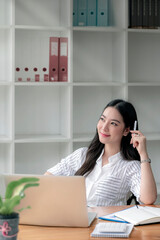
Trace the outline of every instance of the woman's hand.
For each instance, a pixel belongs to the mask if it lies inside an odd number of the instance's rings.
[[[133,144],[133,147],[136,148],[140,156],[144,155],[148,155],[147,152],[146,141],[146,137],[138,130],[131,130],[130,133],[131,131],[131,135],[132,137],[130,143],[131,144]]]
[[[156,185],[152,171],[150,163],[146,162],[143,162],[141,165],[141,176],[140,195],[140,201],[145,204],[153,204],[155,201],[157,197],[157,192]],[[140,159],[141,161],[149,159],[147,151],[146,142],[146,138],[140,131],[136,130],[137,131],[131,130],[131,139],[130,143],[133,144],[133,147],[136,148],[140,156]]]

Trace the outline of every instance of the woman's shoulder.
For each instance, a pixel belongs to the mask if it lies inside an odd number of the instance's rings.
[[[73,160],[77,159],[79,162],[80,158],[83,162],[83,159],[85,159],[88,148],[86,147],[82,147],[77,149],[68,156],[67,159],[75,159]]]
[[[82,147],[77,149],[72,153],[75,154],[83,154],[87,152],[88,148],[89,147]]]

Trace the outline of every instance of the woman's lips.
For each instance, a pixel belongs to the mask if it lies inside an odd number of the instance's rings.
[[[101,132],[100,134],[104,137],[110,137],[110,135],[109,134],[105,134]]]

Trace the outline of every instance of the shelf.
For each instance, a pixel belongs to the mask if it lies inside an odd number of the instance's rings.
[[[82,133],[84,134],[80,133],[82,134],[74,134],[73,138],[73,142],[90,142],[93,138],[95,133]]]
[[[4,135],[5,136],[1,135],[0,136],[0,144],[3,143],[11,143],[12,141],[13,140],[9,137]]]
[[[128,33],[143,33],[156,34],[160,34],[160,28],[158,29],[140,29],[142,28],[136,29],[137,28],[133,29],[128,29],[128,31],[127,29]]]
[[[22,30],[16,29],[15,34],[15,69],[19,69],[19,71],[15,71],[15,81],[16,83],[20,83],[18,80],[19,78],[22,79],[22,84],[24,83],[23,82],[28,84],[30,83],[26,81],[28,77],[32,82],[36,83],[35,82],[35,74],[39,74],[41,82],[44,83],[44,74],[49,74],[49,51],[50,37],[55,36],[59,37],[62,36],[69,37],[68,31],[62,34],[59,32],[54,32],[50,30],[48,31],[42,31]],[[27,67],[28,71],[24,71]],[[45,71],[42,70],[45,69]]]
[[[65,137],[65,136],[60,135],[42,134],[34,135],[28,134],[22,135],[22,134],[20,135],[16,135],[15,139],[15,143],[31,143],[36,142],[34,143],[47,142],[69,142],[70,139]]]
[[[73,86],[124,86],[124,83],[116,82],[106,82],[108,81],[104,82],[98,82],[94,81],[96,82],[75,82],[74,81]]]
[[[109,31],[97,33],[96,31],[91,32],[85,31],[82,32],[78,31],[74,31],[73,34],[73,83],[80,82],[86,82],[86,83],[95,81],[96,82],[117,83],[123,83],[125,79],[125,71],[124,73],[125,65],[125,48],[124,44],[125,38],[125,32],[116,32],[113,34]],[[82,61],[83,58],[86,61]]]
[[[158,81],[159,82],[160,82],[160,78],[159,69],[160,71],[159,62],[160,50],[159,46],[160,40],[160,34],[154,34],[154,35],[147,32],[144,34],[139,34],[136,32],[133,33],[130,33],[128,37],[128,78],[130,82],[134,80],[135,83],[139,82],[137,81],[143,82],[147,84],[152,82],[154,87]]]
[[[15,82],[15,86],[24,86],[28,87],[35,86],[40,86],[38,87],[42,86],[46,86],[57,87],[55,86],[60,87],[64,87],[62,86],[66,87],[71,85],[71,83],[67,82]]]
[[[97,81],[93,82],[72,82],[74,83],[68,82],[44,82],[40,81],[40,82],[31,81],[29,82],[15,82],[15,86],[58,86],[56,87],[61,86],[85,86],[83,87],[88,86],[124,86],[125,84],[126,83],[114,82],[95,82]],[[7,82],[6,85],[8,85]],[[1,86],[1,81],[0,84]]]
[[[30,134],[34,135],[45,134],[51,134],[52,136],[59,135],[65,136],[69,136],[70,129],[69,127],[70,125],[69,120],[70,112],[68,107],[70,99],[70,88],[62,86],[58,86],[55,88],[48,85],[41,87],[31,86],[25,87],[27,86],[20,86],[16,87],[15,92],[15,102],[16,106],[15,113],[15,135],[24,134]],[[66,117],[64,122],[63,115]]]
[[[83,27],[75,26],[77,27],[73,27],[73,31],[81,31],[96,32],[108,32],[112,33],[117,32],[121,32],[125,30],[125,29],[113,27],[107,27],[91,26],[87,26]]]
[[[156,83],[155,81],[153,82],[149,81],[151,82],[145,82],[137,81],[133,82],[133,81],[128,83],[127,85],[130,86],[136,86],[134,87],[139,86],[144,86],[145,87],[150,86],[148,87],[153,86],[160,86],[160,79],[158,83],[158,80]]]
[[[0,81],[0,87],[3,86],[11,86],[12,84],[12,82],[6,81]]]
[[[0,25],[0,31],[3,30],[9,30],[13,27],[9,25],[10,26],[6,25],[2,25],[4,26]]]
[[[70,13],[70,4],[68,4],[68,1],[64,0],[56,0],[52,1],[48,0],[31,0],[23,1],[23,5],[21,1],[22,0],[15,0],[15,25],[30,26],[46,26],[50,27],[54,25],[56,27],[67,26],[65,27],[69,26],[69,18],[68,14]]]
[[[47,169],[51,167],[57,163],[63,158],[69,155],[70,151],[69,150],[69,143],[67,142],[39,142],[40,143],[34,142],[29,142],[27,143],[15,144],[15,173],[38,174],[44,174],[45,173]]]
[[[68,31],[69,29],[69,27],[62,27],[46,26],[33,26],[27,25],[29,26],[25,25],[17,25],[16,24],[15,29],[20,30],[30,30],[45,31],[54,31],[61,32]]]

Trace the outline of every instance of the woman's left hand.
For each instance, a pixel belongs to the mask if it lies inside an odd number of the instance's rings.
[[[132,135],[131,139],[130,144],[133,144],[133,147],[136,148],[139,154],[140,155],[147,152],[146,145],[146,137],[138,130],[132,130],[130,131],[131,133],[131,137]]]
[[[145,204],[153,204],[155,201],[157,197],[157,191],[155,182],[151,167],[152,166],[148,163],[144,163],[142,164],[141,165],[141,175],[140,194],[140,201],[144,203]],[[146,142],[146,138],[139,130],[133,131],[135,130],[131,130],[131,139],[130,143],[133,144],[133,147],[136,148],[140,156],[140,159],[141,161],[149,159],[147,151]]]

